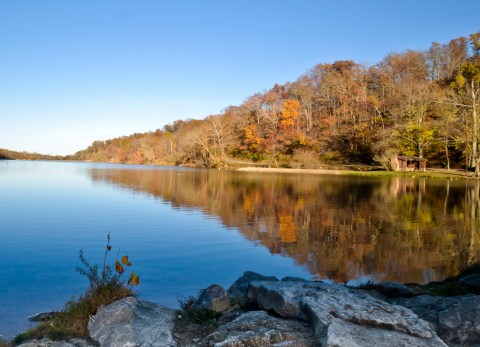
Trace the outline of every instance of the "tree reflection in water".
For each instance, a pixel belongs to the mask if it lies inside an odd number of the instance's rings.
[[[293,258],[299,264],[307,268],[314,278],[327,278],[341,282],[365,276],[380,280],[425,283],[456,275],[462,268],[479,260],[479,182],[422,179],[410,177],[387,178],[261,174],[204,170],[148,169],[92,169],[91,176],[94,181],[106,182],[149,194],[171,203],[173,208],[196,208],[221,220],[225,226],[237,228],[247,239],[266,247],[274,254],[280,254]]]

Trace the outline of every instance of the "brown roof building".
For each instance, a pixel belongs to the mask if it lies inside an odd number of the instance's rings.
[[[396,170],[399,171],[413,171],[420,170],[425,171],[426,169],[426,164],[427,160],[423,158],[414,156],[399,156],[397,157],[396,166]]]

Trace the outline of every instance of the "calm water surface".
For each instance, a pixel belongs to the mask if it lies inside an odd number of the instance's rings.
[[[128,254],[133,264],[132,270],[140,275],[141,283],[138,289],[142,298],[175,308],[179,298],[193,294],[212,283],[228,286],[246,270],[282,277],[286,275],[343,282],[365,279],[423,283],[451,276],[479,259],[479,184],[474,182],[404,178],[374,178],[240,173],[206,170],[81,163],[0,161],[0,310],[0,334],[9,337],[29,326],[24,317],[37,312],[61,308],[66,300],[82,293],[88,282],[73,270],[79,264],[78,253],[81,248],[91,263],[102,263],[106,234],[111,231],[113,249],[112,256]]]

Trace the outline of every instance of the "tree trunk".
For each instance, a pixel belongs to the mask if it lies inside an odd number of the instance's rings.
[[[472,143],[472,165],[475,169],[475,177],[480,177],[480,170],[479,166],[480,162],[480,158],[478,158],[478,122],[476,108],[476,98],[475,85],[472,79],[471,84],[472,109],[473,126]]]
[[[445,140],[445,149],[447,164],[447,170],[450,171],[450,161],[449,156],[448,141],[448,137],[446,137]]]

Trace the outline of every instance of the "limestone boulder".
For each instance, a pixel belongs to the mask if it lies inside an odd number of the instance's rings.
[[[284,282],[254,281],[250,283],[247,295],[251,303],[257,304],[262,309],[272,311],[283,317],[308,321],[312,324],[315,334],[316,343],[321,346],[351,347],[356,346],[399,346],[436,347],[447,346],[437,335],[431,324],[420,318],[408,308],[391,304],[385,301],[377,299],[363,292],[352,290],[343,286],[318,282],[299,283],[295,282]]]
[[[223,312],[230,307],[230,298],[225,290],[221,285],[213,284],[207,288],[202,291],[195,303],[191,306],[190,310],[199,310],[206,309],[212,311],[219,312]]]
[[[208,347],[212,346],[219,347],[245,347],[249,346],[256,347],[265,347],[269,346],[284,347],[311,347],[315,346],[313,330],[309,324],[293,320],[289,320],[271,316],[266,311],[251,311],[242,314],[234,320],[226,324],[221,326],[213,333],[209,335],[202,341],[201,346]]]
[[[117,301],[100,309],[88,324],[89,333],[91,338],[101,346],[109,347],[120,346],[133,346],[174,347],[177,345],[173,338],[173,331],[175,315],[175,310],[163,307],[154,303],[138,300],[133,297],[128,297]]]
[[[278,281],[278,278],[271,276],[266,276],[250,271],[246,271],[243,275],[234,282],[227,291],[227,292],[230,297],[232,302],[236,304],[245,305],[249,303],[247,296],[247,292],[250,282],[255,281]]]

